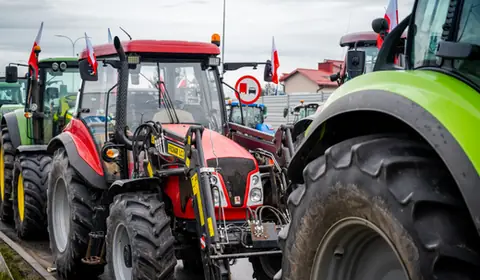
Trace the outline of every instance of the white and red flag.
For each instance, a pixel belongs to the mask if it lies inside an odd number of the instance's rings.
[[[43,30],[43,22],[41,22],[41,25],[34,42],[28,62],[29,66],[31,66],[35,71],[35,79],[38,79],[38,69],[39,71],[38,64],[38,59],[37,54],[40,50],[40,43]]]
[[[98,67],[98,63],[95,55],[93,47],[86,33],[85,34],[86,45],[87,51],[87,59],[89,63],[93,70],[92,75],[95,75],[97,72]]]
[[[278,85],[279,81],[278,74],[278,69],[280,65],[278,54],[278,51],[275,44],[275,40],[273,36],[272,39],[272,55],[271,59],[272,67],[272,82]]]
[[[387,32],[391,32],[398,24],[399,21],[398,16],[398,0],[389,0],[387,8],[384,17],[387,22],[389,27],[387,31]],[[383,40],[380,35],[379,35],[377,39],[377,47],[379,48],[383,45]]]

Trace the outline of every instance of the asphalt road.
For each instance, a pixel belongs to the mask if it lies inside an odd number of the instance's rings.
[[[15,232],[11,226],[0,222],[0,230],[11,239],[22,247],[41,265],[46,269],[51,266],[53,260],[50,254],[48,241],[33,241],[29,242],[21,240],[16,236]],[[239,259],[235,265],[231,267],[232,276],[232,280],[251,280],[253,272],[250,262],[246,259]],[[176,268],[176,280],[187,280],[198,279],[198,275],[192,275],[183,270],[183,266],[180,260]],[[103,276],[98,280],[111,280]]]

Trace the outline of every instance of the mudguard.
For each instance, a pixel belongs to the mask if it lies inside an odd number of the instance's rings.
[[[31,140],[27,136],[27,121],[24,115],[24,109],[18,109],[14,111],[7,113],[2,116],[1,123],[2,128],[6,126],[8,128],[12,144],[15,149],[21,145],[31,145]]]
[[[16,148],[16,152],[19,153],[49,153],[47,149],[48,146],[46,145],[21,145]]]
[[[116,195],[129,192],[146,191],[154,191],[161,196],[162,192],[158,188],[160,187],[161,179],[154,177],[145,177],[141,178],[120,180],[115,181],[108,189],[108,200],[113,202],[113,199]]]
[[[376,112],[396,118],[418,133],[437,153],[446,165],[454,178],[463,196],[478,231],[480,232],[480,205],[477,201],[480,182],[480,149],[478,149],[478,125],[480,121],[480,95],[477,91],[460,80],[439,72],[431,70],[418,70],[416,71],[383,71],[366,74],[353,79],[336,90],[328,100],[323,109],[308,128],[305,134],[305,140],[298,148],[289,166],[288,173],[290,179],[295,182],[302,182],[302,170],[312,159],[309,155],[315,146],[326,148],[335,143],[328,143],[329,136],[342,130],[347,131],[356,126],[355,117],[347,117],[359,112]],[[341,116],[345,118],[342,126],[329,130],[328,121]]]
[[[103,170],[99,162],[96,169],[93,168],[80,155],[71,133],[69,132],[63,132],[57,136],[52,139],[49,143],[47,149],[52,154],[58,148],[63,146],[66,150],[70,165],[90,186],[104,190],[107,189],[107,185],[105,177],[103,175]],[[100,165],[101,174],[98,171],[98,165]],[[98,158],[98,154],[93,154],[92,156]]]

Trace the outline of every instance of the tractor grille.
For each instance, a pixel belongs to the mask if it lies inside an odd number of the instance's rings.
[[[228,192],[228,196],[232,206],[236,207],[240,207],[244,204],[248,173],[252,172],[255,168],[255,163],[252,159],[238,158],[218,158],[218,166],[220,169],[219,173],[220,173],[225,183]],[[207,160],[208,167],[216,167],[217,165],[216,158]],[[240,203],[235,203],[235,197],[240,198]]]

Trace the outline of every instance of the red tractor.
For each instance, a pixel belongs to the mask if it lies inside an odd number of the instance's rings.
[[[280,268],[281,256],[277,243],[277,232],[290,220],[280,201],[286,187],[285,179],[280,181],[273,165],[277,160],[273,154],[262,149],[248,150],[228,137],[232,135],[227,120],[223,89],[218,69],[220,52],[217,44],[171,41],[133,40],[121,43],[115,36],[114,43],[93,47],[99,66],[96,71],[89,61],[89,51],[81,53],[79,66],[83,82],[79,93],[75,117],[60,134],[49,143],[48,150],[54,154],[48,186],[48,227],[51,247],[58,274],[62,279],[95,279],[108,266],[106,273],[113,279],[173,279],[177,259],[182,259],[185,268],[196,271],[206,279],[230,279],[230,261],[239,258],[249,258],[253,265],[254,278],[262,280],[271,279]],[[187,82],[195,80],[196,86],[176,87],[177,73],[184,73]],[[186,97],[196,95],[198,102],[189,103]]]

